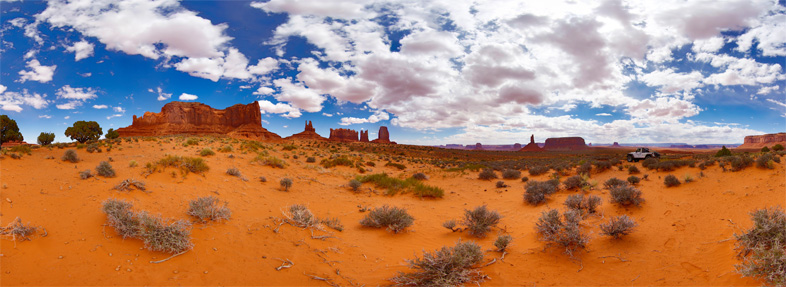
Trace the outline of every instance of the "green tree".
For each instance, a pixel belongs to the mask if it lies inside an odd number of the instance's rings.
[[[65,135],[76,141],[80,143],[84,143],[88,141],[94,140],[98,140],[103,133],[102,129],[97,122],[93,121],[76,121],[72,127],[68,127],[65,132]]]
[[[784,150],[784,146],[780,144],[777,144],[773,146],[772,150],[775,151],[780,151]]]
[[[15,120],[11,119],[6,115],[0,115],[0,144],[12,141],[20,141],[24,140],[23,136],[19,131],[19,129]]]
[[[115,139],[119,137],[119,133],[115,130],[111,128],[106,132],[105,138],[110,139]]]
[[[719,157],[730,156],[732,155],[731,151],[724,146],[722,146],[722,149],[717,152],[715,156],[715,157]]]
[[[770,152],[770,149],[766,146],[764,146],[761,150],[761,152],[766,153],[766,152]]]
[[[51,133],[41,132],[37,139],[38,144],[44,146],[51,144],[54,141],[55,137],[54,133]]]

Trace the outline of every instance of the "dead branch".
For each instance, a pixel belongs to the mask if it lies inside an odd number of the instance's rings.
[[[489,262],[485,264],[480,266],[479,268],[485,267],[493,264],[496,263],[497,259],[495,258],[493,259]]]
[[[700,244],[711,244],[720,243],[732,240],[734,238],[728,238],[728,239],[712,242],[705,242]]]
[[[598,259],[609,258],[614,258],[618,259],[622,262],[630,262],[630,260],[625,259],[619,256],[602,256],[597,258],[600,258]]]
[[[330,279],[328,278],[323,278],[315,275],[303,273],[305,275],[311,278],[311,279],[323,281],[332,286],[336,287],[341,286],[336,284]]]
[[[164,262],[169,260],[175,257],[183,254],[191,250],[189,249],[186,250],[181,252],[173,255],[165,259],[157,261],[150,261],[150,263],[156,264]]]
[[[274,268],[278,271],[285,268],[290,268],[295,265],[294,264],[294,263],[288,259],[283,260],[279,258],[274,258],[281,261],[283,261],[282,262],[281,266]]]

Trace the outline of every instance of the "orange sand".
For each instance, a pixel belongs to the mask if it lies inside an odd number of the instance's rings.
[[[475,240],[487,251],[485,261],[501,256],[491,245],[500,229],[495,229],[485,239],[475,239],[464,233],[453,233],[441,226],[446,219],[462,217],[463,211],[484,204],[503,215],[500,226],[515,238],[504,260],[481,269],[491,278],[482,285],[760,285],[755,279],[743,278],[734,271],[735,257],[733,234],[751,225],[749,211],[786,203],[786,164],[776,164],[776,170],[749,168],[739,172],[722,172],[717,164],[704,171],[705,177],[698,177],[699,169],[685,167],[672,172],[681,179],[688,173],[697,181],[666,189],[661,178],[669,173],[648,171],[636,164],[651,179],[638,184],[647,201],[639,208],[622,208],[608,202],[608,191],[600,189],[589,192],[603,197],[600,214],[582,221],[592,238],[585,252],[579,253],[583,268],[555,247],[545,250],[533,227],[541,212],[553,208],[564,210],[563,202],[572,192],[562,190],[537,208],[523,203],[523,183],[519,180],[506,180],[509,188],[495,189],[494,182],[477,180],[477,172],[446,172],[429,165],[408,163],[406,172],[383,166],[385,161],[378,160],[370,173],[386,172],[396,176],[421,171],[432,177],[426,183],[444,188],[446,193],[443,199],[420,199],[408,194],[386,196],[369,192],[373,186],[364,183],[362,193],[354,194],[345,185],[358,171],[344,166],[327,169],[305,162],[307,156],[286,160],[290,165],[283,170],[249,163],[255,154],[241,154],[234,143],[234,160],[219,152],[205,159],[211,169],[206,174],[172,178],[169,170],[145,178],[140,175],[146,162],[156,161],[167,153],[194,156],[207,144],[184,148],[178,143],[137,142],[121,144],[109,152],[88,154],[83,148],[76,151],[83,160],[76,164],[60,161],[65,149],[38,149],[18,160],[7,158],[0,160],[0,224],[5,226],[15,218],[45,227],[49,235],[16,244],[9,239],[0,240],[0,284],[10,285],[328,285],[307,275],[326,278],[340,285],[385,285],[397,271],[408,271],[403,261],[444,246],[452,246],[458,240]],[[229,202],[233,219],[223,223],[195,224],[192,232],[193,250],[160,264],[148,263],[170,255],[144,250],[142,241],[135,239],[122,240],[111,227],[104,228],[105,216],[101,211],[101,202],[112,197],[133,201],[135,209],[191,221],[186,212],[190,200],[211,194]],[[291,204],[307,204],[317,217],[338,217],[345,226],[344,232],[314,230],[314,235],[332,234],[328,240],[311,239],[312,231],[285,225],[275,234],[273,217],[282,217],[282,209]],[[407,208],[416,220],[407,232],[395,234],[379,229],[362,228],[358,222],[366,213],[359,212],[359,206],[377,207],[384,204]],[[635,232],[620,241],[601,236],[597,225],[619,214],[629,214],[640,224]],[[118,177],[80,180],[79,171],[92,169],[111,156]],[[111,188],[128,177],[144,181],[153,193],[116,191]],[[600,185],[610,177],[627,178],[628,174],[615,169],[591,176]],[[278,181],[284,177],[291,177],[295,183],[289,192],[280,191]],[[224,174],[229,167],[238,167],[248,181]],[[292,260],[294,267],[276,271],[281,262],[276,258]],[[284,153],[278,146],[272,153],[282,159]],[[129,160],[138,161],[139,167],[129,168]],[[544,181],[548,174],[529,178]],[[261,183],[257,177],[265,176],[269,182]],[[213,143],[213,151],[225,144]]]

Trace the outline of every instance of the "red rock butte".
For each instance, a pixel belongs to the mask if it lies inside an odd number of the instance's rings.
[[[286,138],[287,139],[311,140],[325,140],[327,139],[323,137],[316,133],[312,123],[311,121],[307,121],[303,132],[295,134]]]
[[[223,110],[215,109],[205,104],[192,102],[170,102],[163,106],[160,113],[146,112],[139,118],[134,114],[132,125],[117,130],[121,137],[140,136],[155,136],[180,134],[201,135],[226,135],[231,137],[246,138],[256,140],[278,140],[282,138],[276,134],[271,132],[261,126],[261,114],[259,104],[255,102],[246,105],[237,104]]]
[[[765,146],[772,148],[773,145],[780,144],[786,146],[786,133],[774,133],[776,134],[754,135],[745,137],[743,145],[736,148],[739,149],[759,149]]]
[[[377,143],[385,143],[396,144],[396,142],[390,141],[389,134],[389,132],[386,126],[380,126],[378,134],[378,138],[370,142]]]
[[[543,148],[548,151],[556,151],[579,150],[587,149],[589,148],[585,143],[584,139],[580,137],[563,137],[561,138],[550,138],[546,139],[545,144]]]
[[[534,135],[531,135],[531,139],[529,143],[524,147],[518,150],[521,151],[543,151],[544,149],[540,147],[535,143],[534,139]]]
[[[337,129],[332,129],[331,127],[330,132],[329,140],[333,141],[346,142],[359,142],[358,132],[354,130],[341,128]]]

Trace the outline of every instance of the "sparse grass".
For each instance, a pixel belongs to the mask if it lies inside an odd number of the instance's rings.
[[[580,249],[584,249],[590,238],[581,231],[580,224],[581,217],[578,211],[570,210],[566,211],[562,217],[556,209],[552,209],[543,213],[536,224],[536,228],[541,240],[548,242],[548,244],[557,244],[565,248],[565,253],[572,257],[575,252]]]
[[[226,145],[218,149],[219,152],[226,153],[231,152],[233,151],[233,147],[230,145]]]
[[[190,172],[200,174],[205,172],[210,169],[202,158],[190,157],[168,155],[154,163],[147,163],[146,168],[148,173],[152,173],[156,171],[159,167],[162,168],[172,167],[180,169],[182,174],[184,175]]]
[[[67,161],[69,162],[76,163],[80,161],[80,160],[75,150],[68,149],[70,150],[66,150],[62,158],[63,161]]]
[[[264,155],[267,153],[260,153],[251,161],[262,165],[264,165],[269,166],[275,168],[285,168],[287,165],[285,161],[274,156],[268,156]]]
[[[622,215],[617,217],[612,217],[609,222],[600,224],[600,229],[602,234],[608,236],[615,237],[613,238],[618,239],[624,236],[630,234],[637,225],[634,220],[626,215]]]
[[[146,191],[146,188],[144,182],[141,182],[134,179],[126,179],[114,187],[115,190],[122,191],[127,191],[133,189],[131,188],[135,188],[141,191]]]
[[[464,218],[462,224],[466,225],[469,234],[479,238],[484,238],[491,228],[497,225],[502,217],[497,211],[491,211],[484,205],[471,210],[465,210]]]
[[[771,207],[753,211],[751,215],[754,225],[740,234],[734,234],[736,241],[737,257],[741,260],[741,264],[735,265],[736,271],[746,277],[754,277],[764,280],[768,285],[777,286],[786,286],[786,215],[781,207]]]
[[[479,268],[472,268],[483,261],[483,253],[480,246],[473,242],[463,242],[459,241],[454,247],[444,247],[432,253],[424,252],[423,257],[407,260],[407,265],[415,271],[408,273],[400,272],[390,280],[397,285],[424,286],[456,286],[471,283],[473,284],[482,282],[485,277]]]
[[[105,177],[115,177],[115,172],[111,165],[107,162],[102,160],[96,168],[96,171],[98,175]]]
[[[332,159],[328,159],[328,158],[323,159],[320,163],[320,165],[326,168],[330,168],[341,165],[342,166],[354,167],[353,161],[347,157],[346,156],[343,156]]]
[[[614,187],[610,191],[611,201],[615,203],[619,204],[623,206],[627,206],[632,205],[638,206],[645,200],[640,196],[642,196],[642,192],[634,187],[627,185]]]
[[[281,188],[285,189],[284,190],[284,191],[288,191],[291,187],[293,185],[293,181],[289,178],[284,178],[279,181]]]
[[[212,149],[208,148],[201,149],[200,156],[204,156],[203,157],[215,155],[215,153]]]
[[[405,180],[398,179],[390,177],[387,174],[382,173],[378,174],[375,174],[358,177],[357,180],[364,183],[372,182],[377,188],[382,188],[387,189],[387,195],[394,195],[400,191],[412,191],[416,196],[423,197],[430,197],[441,198],[444,194],[444,190],[438,187],[427,185],[413,178],[409,178]]]
[[[406,168],[406,166],[402,164],[390,162],[388,162],[384,165],[387,167],[393,167],[398,169],[399,170],[405,170]]]
[[[198,218],[201,222],[214,221],[229,220],[231,216],[231,211],[227,206],[228,202],[221,204],[217,197],[211,196],[197,198],[197,199],[189,201],[188,215]]]
[[[289,151],[297,149],[297,148],[298,147],[293,144],[285,144],[284,146],[283,144],[282,150],[285,151]]]
[[[498,177],[494,171],[494,170],[489,168],[485,168],[479,173],[478,178],[482,180],[486,180],[497,179]]]
[[[380,228],[384,227],[393,232],[397,233],[405,229],[413,224],[414,218],[407,213],[406,209],[395,207],[393,207],[386,205],[381,206],[383,207],[375,208],[360,221],[360,224],[365,227]]]
[[[199,145],[199,141],[201,141],[197,138],[188,138],[184,144],[184,146],[197,145]]]
[[[668,187],[670,187],[679,186],[681,183],[677,177],[673,175],[669,174],[664,179],[664,184]]]
[[[129,163],[129,167],[137,167],[138,165],[137,161],[133,160],[132,159]]]

